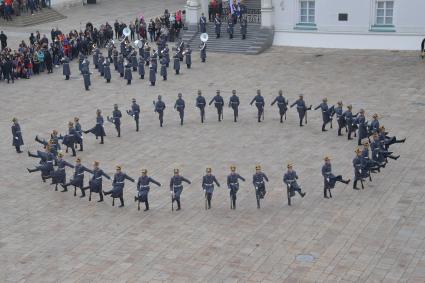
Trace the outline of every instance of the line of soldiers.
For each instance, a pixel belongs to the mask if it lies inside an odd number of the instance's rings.
[[[173,50],[176,51],[171,59],[170,56],[170,51],[165,38],[160,39],[157,50],[153,49],[151,54],[151,48],[148,41],[140,40],[137,45],[133,47],[127,37],[120,42],[120,51],[118,51],[113,42],[108,43],[107,48],[107,56],[104,56],[99,48],[95,46],[92,60],[94,68],[98,70],[101,77],[105,78],[106,83],[110,83],[112,78],[111,73],[110,64],[113,63],[115,71],[119,73],[121,78],[123,78],[127,81],[127,85],[131,85],[133,78],[133,72],[138,72],[140,79],[144,79],[146,73],[145,66],[149,67],[149,81],[151,86],[155,86],[158,69],[158,64],[160,64],[160,75],[166,82],[168,75],[168,70],[171,60],[173,60],[173,68],[176,75],[179,75],[181,68],[180,64],[183,60],[189,70],[192,65],[192,50],[189,44],[180,41]],[[79,61],[79,70],[83,77],[85,89],[89,91],[91,84],[91,75],[88,58],[85,54],[80,54]],[[69,60],[66,56],[62,61],[63,65],[63,73],[65,80],[69,80],[71,73],[69,64]],[[206,44],[204,41],[200,47],[200,55],[202,63],[206,63]]]
[[[221,36],[221,30],[222,22],[219,14],[217,13],[215,17],[214,18],[214,30],[216,34],[216,38],[220,38]],[[241,20],[240,25],[240,30],[242,37],[243,40],[246,39],[248,25],[246,16],[244,15]],[[234,27],[235,23],[231,16],[228,20],[227,23],[227,32],[229,35],[229,39],[233,39],[234,35]],[[199,20],[199,24],[200,32],[203,33],[207,33],[207,20],[203,13],[202,14]]]

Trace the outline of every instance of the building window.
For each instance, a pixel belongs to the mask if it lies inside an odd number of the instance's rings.
[[[314,24],[315,22],[315,1],[310,1],[312,0],[306,1],[302,0],[301,2],[300,0],[300,23],[303,24]]]
[[[377,1],[376,8],[376,25],[393,25],[393,17],[394,1]]]

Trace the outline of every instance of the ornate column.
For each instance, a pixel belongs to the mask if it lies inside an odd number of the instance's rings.
[[[261,23],[262,27],[266,27],[271,28],[274,26],[274,17],[273,19],[274,13],[274,9],[273,5],[272,0],[261,0]]]
[[[201,6],[199,2],[199,0],[188,0],[186,6],[186,21],[188,25],[188,28],[192,30],[197,28],[198,21],[200,16],[200,12]]]

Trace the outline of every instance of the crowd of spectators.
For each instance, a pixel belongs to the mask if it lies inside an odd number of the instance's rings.
[[[0,0],[0,16],[4,18],[7,21],[12,21],[14,16],[19,16],[23,13],[31,13],[32,15],[37,12],[42,10],[44,8],[50,8],[51,4],[51,0]]]

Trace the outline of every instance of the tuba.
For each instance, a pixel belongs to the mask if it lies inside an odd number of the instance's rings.
[[[200,40],[204,43],[208,41],[209,37],[207,33],[202,33],[200,36]]]

